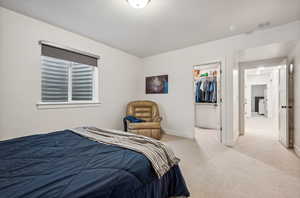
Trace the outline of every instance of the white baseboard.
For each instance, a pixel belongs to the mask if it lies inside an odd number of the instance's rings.
[[[239,131],[237,131],[233,134],[237,134],[232,138],[230,138],[226,140],[227,139],[223,139],[223,142],[222,142],[225,146],[232,147],[233,147],[237,144],[239,136],[240,136],[239,133]]]
[[[224,141],[222,142],[225,146],[230,147],[234,147],[236,142],[234,141],[226,141],[222,140]]]
[[[191,134],[185,133],[180,133],[179,131],[171,129],[168,129],[164,128],[163,130],[165,134],[172,135],[176,136],[181,137],[192,139],[194,139],[194,132],[190,133]]]
[[[233,140],[233,142],[232,146],[235,146],[237,143],[238,139],[240,135],[240,131],[237,131],[233,134],[236,134]]]
[[[300,157],[300,147],[296,145],[294,145],[294,150],[298,157]]]

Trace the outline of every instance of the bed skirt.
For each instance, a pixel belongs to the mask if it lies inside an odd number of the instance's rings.
[[[123,197],[138,198],[163,198],[167,197],[172,198],[186,198],[190,196],[190,194],[183,178],[179,166],[175,165],[161,178],[155,180],[149,184],[147,184],[143,187],[136,191],[134,193]]]

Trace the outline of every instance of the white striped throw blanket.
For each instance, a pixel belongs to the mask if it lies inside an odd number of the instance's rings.
[[[143,136],[129,133],[115,130],[107,129],[100,129],[93,127],[78,127],[80,128],[70,129],[74,132],[80,135],[88,138],[91,140],[106,144],[116,145],[120,147],[128,149],[144,154],[148,158],[152,165],[156,173],[159,178],[163,176],[167,172],[175,165],[179,163],[179,158],[176,157],[171,149],[161,142],[157,140]]]

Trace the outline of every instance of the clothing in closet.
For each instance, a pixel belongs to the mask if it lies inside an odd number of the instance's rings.
[[[211,79],[207,78],[199,79],[201,80],[196,81],[195,90],[195,99],[196,103],[216,103],[217,101],[217,82],[215,77]]]

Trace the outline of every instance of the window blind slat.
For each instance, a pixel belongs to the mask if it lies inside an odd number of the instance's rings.
[[[42,102],[59,102],[82,101],[92,101],[93,99],[94,67],[89,65],[81,64],[46,56],[42,56],[41,74]],[[73,92],[69,94],[69,86]],[[70,79],[68,78],[71,74]]]
[[[79,101],[93,100],[93,68],[90,66],[77,64],[72,66],[72,100]]]
[[[43,56],[42,59],[42,82],[41,80],[42,86],[42,102],[67,102],[68,100],[68,71],[69,67],[67,62],[62,60],[52,58]]]

